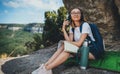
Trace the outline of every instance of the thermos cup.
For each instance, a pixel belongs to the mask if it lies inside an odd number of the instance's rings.
[[[80,61],[80,68],[82,69],[86,69],[88,64],[89,51],[88,42],[89,41],[85,40],[82,47],[80,49],[81,56]]]

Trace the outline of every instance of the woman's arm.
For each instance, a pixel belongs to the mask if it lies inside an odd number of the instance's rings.
[[[73,39],[73,34],[71,33],[70,32],[69,37],[65,29],[67,24],[70,23],[68,21],[64,21],[63,24],[62,29],[64,36],[64,37],[66,41],[70,41],[70,43]]]
[[[80,47],[88,35],[90,31],[90,27],[88,23],[83,23],[82,29],[82,33],[80,38],[77,42],[73,42],[73,44],[77,45],[76,46]]]
[[[69,33],[69,38],[71,43],[73,40],[73,33]]]
[[[80,47],[86,38],[88,34],[86,33],[84,33],[80,36],[82,37],[78,40],[80,41],[74,42],[70,42],[73,44],[79,47]]]

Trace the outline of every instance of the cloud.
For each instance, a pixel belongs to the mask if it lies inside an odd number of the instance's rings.
[[[8,1],[10,2],[6,2],[2,3],[6,6],[9,6],[15,8],[19,7],[19,4],[18,3],[13,1]]]
[[[23,8],[28,7],[32,7],[40,10],[44,9],[45,10],[57,10],[60,6],[58,5],[62,5],[59,3],[63,3],[58,1],[59,0],[51,0],[53,1],[49,0],[46,0],[46,2],[43,0],[10,0],[12,1],[4,2],[5,7],[6,6],[13,7],[14,8],[18,8],[22,7]]]
[[[5,7],[5,9],[2,13],[4,13],[3,19],[4,17],[3,21],[6,22],[20,23],[24,23],[37,22],[44,22],[45,18],[44,17],[44,12],[46,11],[50,11],[55,10],[55,11],[61,6],[63,6],[62,0],[3,0],[3,4]],[[0,16],[1,15],[3,14],[0,14]]]

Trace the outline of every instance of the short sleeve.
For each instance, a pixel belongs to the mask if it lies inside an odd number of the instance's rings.
[[[84,23],[83,24],[82,29],[82,33],[90,33],[90,27],[88,23],[86,22]]]
[[[70,25],[69,33],[73,33],[72,28]]]

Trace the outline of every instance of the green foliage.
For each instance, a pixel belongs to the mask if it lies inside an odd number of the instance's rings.
[[[33,41],[29,41],[25,43],[25,47],[26,46],[28,50],[34,50],[34,51],[38,50],[42,48],[44,48],[43,43],[42,34],[38,33],[37,34],[33,34]]]
[[[49,11],[45,12],[45,23],[43,35],[44,45],[47,46],[54,43],[59,41],[59,40],[63,39],[63,36],[61,32],[61,29],[64,18],[66,18],[67,11],[65,7],[61,7],[58,9],[58,13],[57,13],[54,11]]]
[[[60,7],[57,12],[58,12],[57,23],[61,28],[61,26],[63,22],[65,18],[66,20],[67,11],[65,7]]]
[[[5,29],[0,29],[0,54],[7,53],[8,55],[11,54],[11,56],[16,56],[18,54],[22,55],[28,53],[30,52],[28,51],[34,51],[31,49],[32,50],[28,49],[30,50],[26,49],[25,43],[29,41],[33,41],[33,35],[31,33],[20,30],[16,31],[13,31]]]
[[[60,7],[57,12],[58,14],[57,21],[56,22],[58,26],[59,32],[59,36],[60,34],[59,39],[63,39],[62,30],[63,21],[67,18],[66,16],[68,11],[67,10],[65,7]]]
[[[15,52],[14,55],[23,55],[29,53],[27,49],[25,49],[27,48],[21,45],[20,45],[16,47],[13,52]]]
[[[45,43],[43,44],[50,44],[51,41],[51,43],[56,40],[54,35],[56,31],[59,31],[56,29],[57,27],[56,23],[57,15],[54,10],[53,12],[51,11],[52,12],[48,11],[46,12],[45,13],[45,19],[46,17],[45,23],[43,35],[43,39]]]
[[[0,39],[5,38],[7,38],[11,35],[12,31],[11,30],[1,29],[0,30]]]
[[[40,34],[35,34],[33,38],[34,38],[35,46],[36,51],[37,50],[41,48],[41,46],[43,43],[42,39],[42,35]]]

